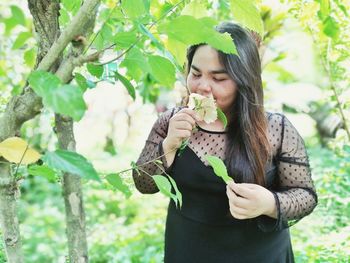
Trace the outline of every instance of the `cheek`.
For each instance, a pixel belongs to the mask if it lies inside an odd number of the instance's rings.
[[[188,88],[192,93],[195,89],[196,85],[196,81],[195,78],[194,80],[192,76],[188,76],[187,79],[187,86]]]
[[[232,103],[235,99],[236,97],[236,87],[233,85],[228,84],[228,85],[221,86],[216,89],[215,88],[214,96],[220,104]]]

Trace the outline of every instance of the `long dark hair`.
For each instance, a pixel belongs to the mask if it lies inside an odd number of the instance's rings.
[[[271,149],[268,138],[267,124],[267,120],[263,104],[263,92],[261,76],[261,64],[257,45],[253,35],[248,31],[236,24],[228,22],[218,25],[216,30],[221,33],[229,33],[234,42],[239,56],[232,54],[228,54],[218,51],[220,60],[230,76],[235,82],[237,86],[237,94],[234,102],[232,106],[232,113],[228,123],[228,144],[226,148],[226,158],[225,162],[231,176],[233,176],[236,182],[256,183],[261,185],[265,185],[265,167],[271,156]],[[206,44],[198,44],[188,48],[187,55],[187,73],[189,72],[195,52],[198,47]]]

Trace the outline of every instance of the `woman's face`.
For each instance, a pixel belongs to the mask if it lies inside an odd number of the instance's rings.
[[[207,45],[203,45],[196,49],[192,62],[189,74],[187,78],[187,86],[191,93],[196,93],[205,96],[213,96],[216,101],[217,106],[224,112],[228,114],[233,103],[236,97],[237,87],[234,81],[229,76],[223,65],[219,60],[218,51]]]

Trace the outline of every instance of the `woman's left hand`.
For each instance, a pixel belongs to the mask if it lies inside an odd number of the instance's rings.
[[[256,217],[262,215],[266,215],[277,219],[277,215],[275,201],[273,194],[267,189],[257,184],[243,183],[238,184],[233,182],[229,182],[226,187],[226,192],[228,197],[229,203],[230,211],[233,217],[237,219],[247,219]]]

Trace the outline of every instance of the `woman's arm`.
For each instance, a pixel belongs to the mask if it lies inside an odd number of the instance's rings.
[[[139,168],[137,172],[134,168],[132,175],[135,185],[138,190],[142,193],[146,194],[150,194],[158,192],[159,190],[151,176],[158,174],[162,174],[170,168],[164,155],[163,145],[162,144],[167,134],[168,128],[168,123],[170,118],[178,109],[174,108],[163,113],[154,124],[150,133],[147,139],[144,147],[136,163]],[[156,159],[160,160],[162,163],[150,162]]]
[[[175,158],[176,150],[180,147],[182,142],[191,136],[192,129],[195,125],[195,112],[187,108],[178,108],[165,112],[157,121],[154,125],[138,160],[136,164],[138,165],[139,169],[133,171],[133,178],[137,189],[142,193],[155,193],[159,191],[152,177],[153,175],[160,174],[169,173],[171,167]],[[157,159],[161,161],[161,163],[157,162],[151,162]]]
[[[270,219],[261,220],[260,223],[261,228],[279,229],[293,225],[302,218],[311,213],[317,204],[317,195],[311,175],[311,170],[309,165],[308,156],[303,140],[295,128],[285,116],[276,114],[274,118],[278,118],[281,125],[279,125],[281,130],[279,137],[277,133],[274,133],[280,141],[280,145],[276,157],[278,169],[278,187],[272,191],[275,199],[277,220],[273,221]],[[268,221],[271,223],[265,224],[263,223]]]

